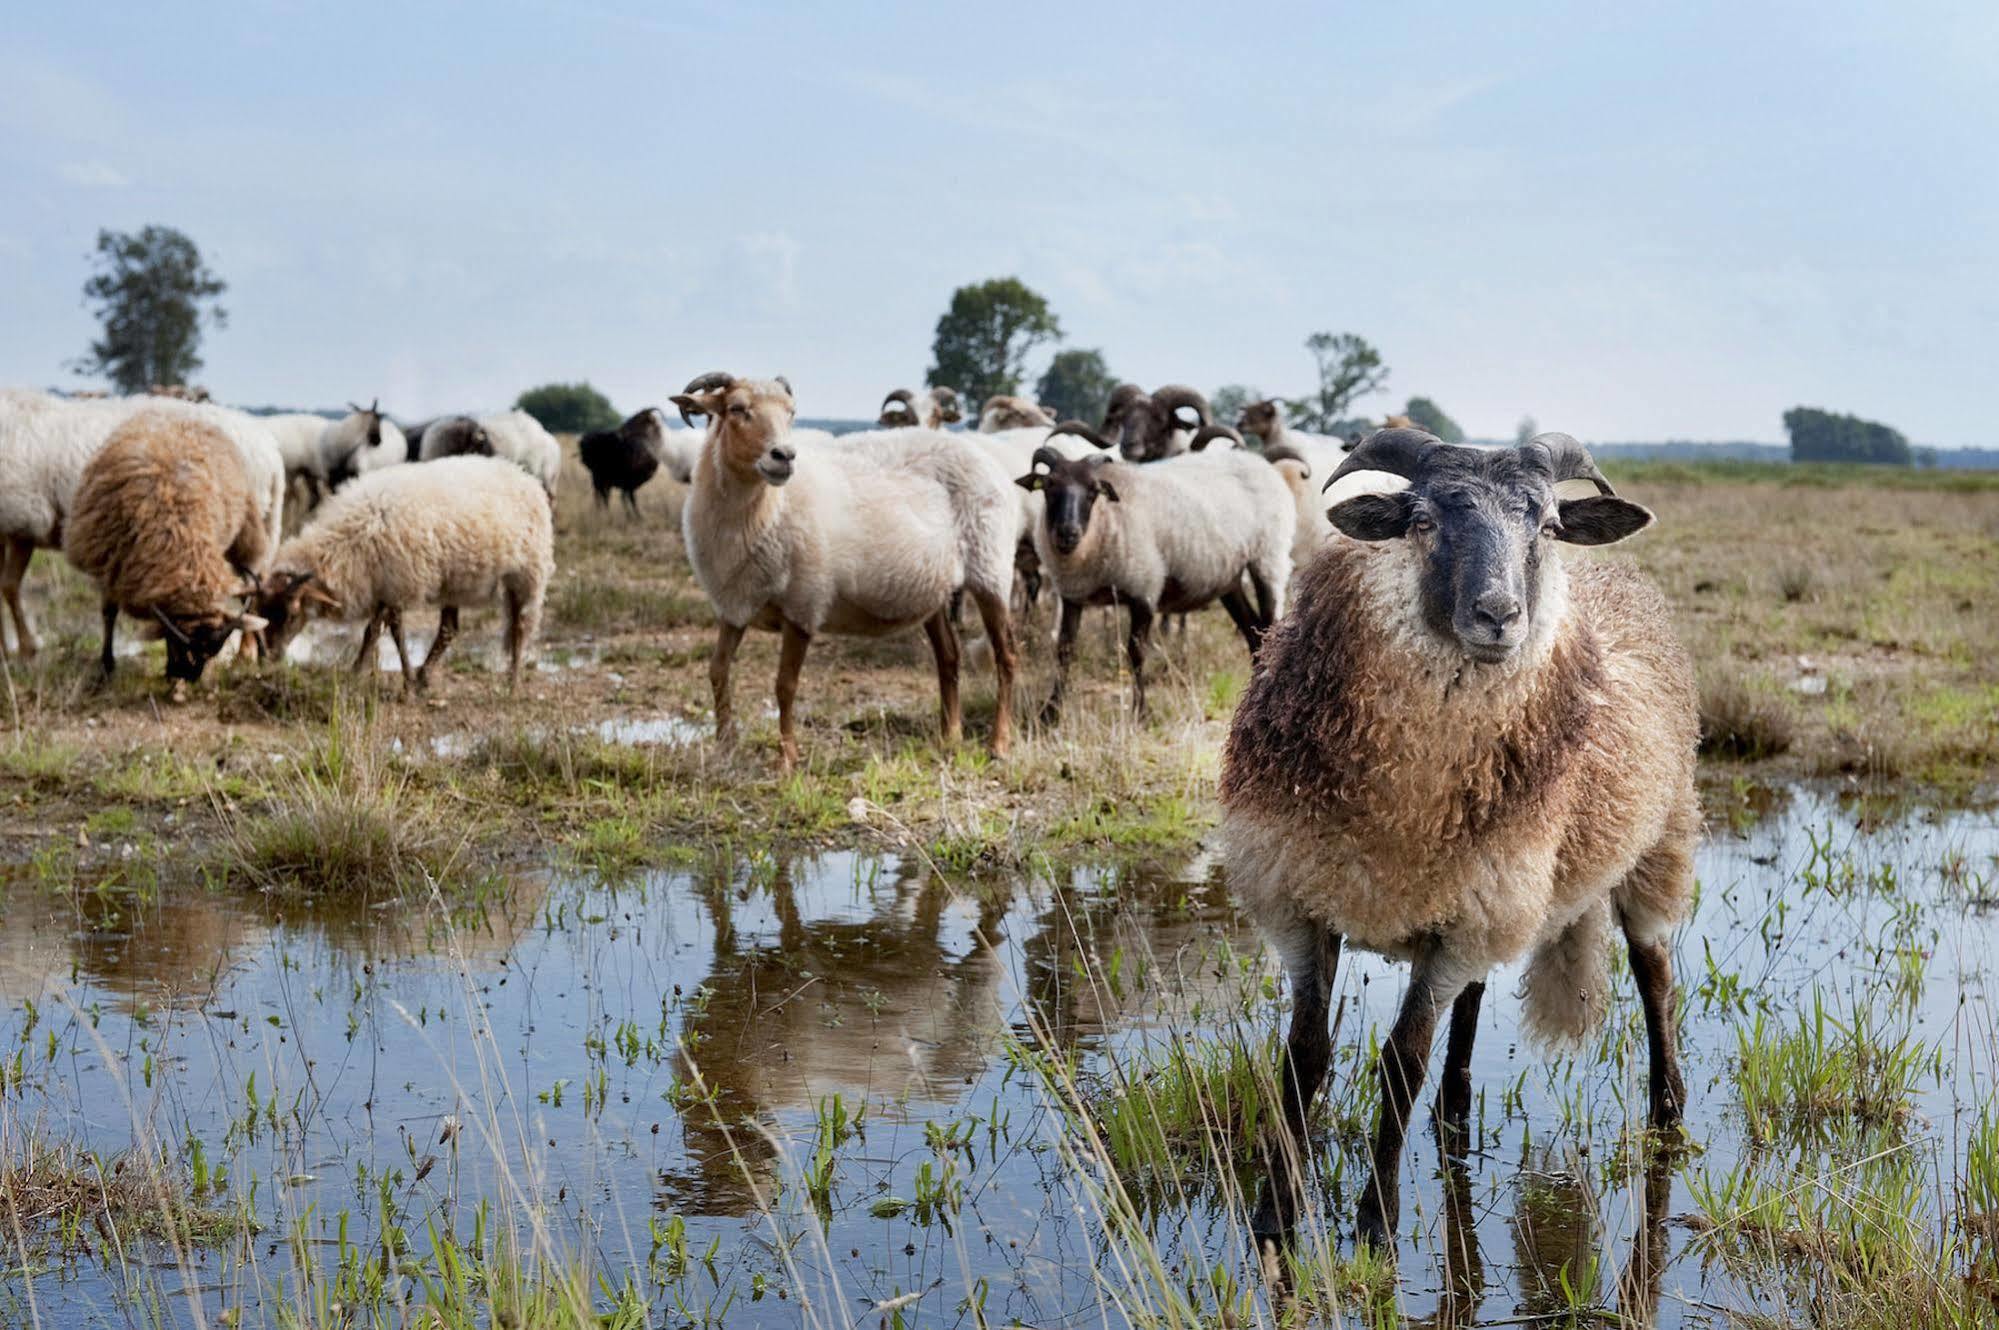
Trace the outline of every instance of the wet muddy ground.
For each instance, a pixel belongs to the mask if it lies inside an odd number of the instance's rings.
[[[1689,1149],[1659,1155],[1642,1141],[1644,1040],[1626,979],[1599,1046],[1550,1062],[1518,1044],[1509,976],[1499,976],[1480,1025],[1472,1149],[1447,1165],[1427,1131],[1413,1133],[1397,1271],[1346,1263],[1369,1109],[1368,1051],[1395,1011],[1402,971],[1366,956],[1342,966],[1333,1090],[1321,1137],[1321,1196],[1287,1294],[1272,1300],[1243,1230],[1256,1182],[1253,1117],[1268,1095],[1282,989],[1205,859],[973,880],[871,853],[707,855],[693,869],[602,880],[562,871],[525,872],[474,901],[290,901],[235,891],[75,896],[15,881],[0,932],[0,1131],[11,1152],[69,1144],[138,1172],[151,1159],[190,1209],[178,1235],[15,1217],[2,1312],[8,1324],[404,1324],[468,1277],[476,1323],[515,1292],[577,1275],[598,1310],[643,1305],[649,1323],[995,1325],[1332,1323],[1355,1312],[1466,1326],[1621,1310],[1665,1326],[1723,1324],[1746,1312],[1802,1323],[1826,1288],[1841,1215],[1887,1200],[1910,1211],[1892,1235],[1871,1217],[1857,1227],[1907,1251],[1846,1252],[1884,1273],[1916,1261],[1969,1292],[1988,1268],[1977,1189],[1993,1149],[1999,816],[1867,807],[1805,787],[1761,792],[1701,852],[1699,907],[1677,944],[1691,1105]],[[1840,1041],[1827,1020],[1907,1059],[1845,1072],[1873,1098],[1841,1100]],[[1818,1022],[1815,1070],[1772,1097],[1762,1068]]]

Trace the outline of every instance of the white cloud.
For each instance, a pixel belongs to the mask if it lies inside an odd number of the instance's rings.
[[[99,160],[65,163],[58,168],[59,175],[68,182],[81,188],[98,189],[123,189],[131,184],[130,179],[120,171]]]

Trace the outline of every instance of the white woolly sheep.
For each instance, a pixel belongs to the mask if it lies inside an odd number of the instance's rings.
[[[1331,511],[1339,539],[1301,577],[1293,612],[1271,632],[1224,749],[1222,842],[1232,888],[1284,959],[1294,991],[1284,1079],[1288,1142],[1274,1156],[1253,1229],[1281,1240],[1299,1212],[1306,1118],[1329,1061],[1328,1003],[1342,941],[1412,962],[1411,981],[1379,1061],[1382,1107],[1357,1220],[1363,1241],[1384,1247],[1397,1229],[1399,1156],[1441,1011],[1452,1012],[1437,1120],[1460,1144],[1471,1095],[1469,1064],[1486,973],[1527,953],[1523,1019],[1534,1037],[1577,1042],[1604,1016],[1609,989],[1608,929],[1621,926],[1649,1031],[1651,1125],[1669,1129],[1682,1115],[1669,936],[1689,904],[1700,812],[1693,782],[1697,725],[1694,679],[1662,595],[1629,566],[1564,562],[1559,544],[1609,544],[1644,528],[1652,514],[1616,496],[1580,443],[1549,433],[1518,449],[1457,448],[1411,428],[1372,434],[1332,478],[1369,469],[1406,478],[1406,490],[1350,497]],[[1560,499],[1557,484],[1591,480],[1598,495]]]
[[[369,668],[381,630],[386,626],[398,653],[406,692],[427,690],[431,673],[458,632],[460,609],[498,602],[504,605],[510,688],[517,687],[524,655],[537,636],[545,591],[554,570],[552,519],[545,492],[514,463],[493,458],[460,455],[422,465],[384,468],[361,476],[337,492],[302,531],[279,547],[257,598],[258,613],[270,623],[265,637],[272,655],[281,656],[291,636],[310,618],[323,615],[368,622],[354,670]],[[404,612],[433,604],[441,609],[438,632],[420,668],[412,670],[403,632]]]
[[[1288,446],[1264,447],[1260,455],[1277,470],[1292,494],[1296,516],[1292,549],[1292,569],[1294,578],[1332,537],[1333,531],[1319,487],[1311,484],[1312,468],[1305,458]],[[1226,442],[1229,447],[1245,447],[1243,436],[1230,426],[1211,424],[1196,432],[1189,444],[1189,451],[1198,453],[1217,443]]]
[[[561,465],[561,450],[558,441],[533,417],[523,410],[516,409],[478,417],[476,422],[492,455],[509,460],[540,482],[551,504],[555,497]],[[451,425],[462,430],[465,417],[449,417],[428,423],[421,436],[420,457],[426,462],[447,456],[479,452],[478,441],[466,442],[442,426]]]
[[[350,413],[342,419],[325,424],[317,443],[316,476],[328,491],[336,490],[358,476],[391,465],[407,462],[408,444],[399,427],[380,408],[377,399],[366,409],[350,402]]]
[[[268,547],[275,547],[281,530],[285,479],[284,462],[272,433],[257,419],[237,411],[165,397],[105,398],[75,401],[28,389],[0,389],[0,554],[0,598],[13,616],[18,647],[24,656],[34,654],[38,643],[20,600],[20,588],[36,548],[59,548],[73,497],[86,465],[117,426],[142,410],[162,411],[177,419],[198,420],[218,427],[236,448],[248,486],[266,527]]]
[[[1088,604],[1125,604],[1129,613],[1127,651],[1134,679],[1134,707],[1142,715],[1146,706],[1144,664],[1152,620],[1160,613],[1184,613],[1220,600],[1256,658],[1263,633],[1282,612],[1296,512],[1284,480],[1261,459],[1239,451],[1194,455],[1145,464],[1118,462],[1099,455],[1074,461],[1044,447],[1017,484],[1041,492],[1046,505],[1033,535],[1040,564],[1063,599],[1054,687],[1042,715],[1046,723],[1059,719],[1082,610]],[[1254,590],[1254,607],[1242,592],[1245,576]]]
[[[107,679],[116,667],[112,641],[119,612],[160,625],[166,638],[168,675],[177,701],[233,633],[260,631],[264,621],[241,613],[230,601],[250,593],[246,579],[268,553],[268,537],[235,446],[213,423],[151,409],[132,415],[114,429],[83,470],[64,535],[64,550],[71,563],[98,583],[104,618],[100,668]]]
[[[718,638],[711,666],[718,738],[731,734],[730,667],[743,635],[752,626],[782,632],[777,691],[782,762],[788,771],[797,761],[794,700],[804,657],[813,637],[822,632],[876,636],[921,624],[930,640],[938,669],[943,737],[951,743],[960,736],[959,649],[948,606],[961,588],[974,599],[992,648],[997,678],[997,706],[991,745],[996,756],[1009,748],[1015,655],[1008,605],[1019,510],[1004,473],[984,454],[943,433],[918,429],[851,435],[800,451],[789,438],[796,405],[785,380],[738,380],[725,372],[698,376],[674,401],[685,417],[703,413],[711,422],[683,513],[684,543],[696,577],[718,612]]]

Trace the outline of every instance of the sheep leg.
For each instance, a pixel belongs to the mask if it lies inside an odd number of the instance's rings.
[[[972,593],[992,652],[996,678],[996,705],[991,750],[995,757],[1004,757],[1010,746],[1014,686],[1018,659],[1007,598],[999,592],[985,590]]]
[[[385,607],[378,607],[365,626],[359,649],[351,669],[352,673],[359,675],[372,672],[377,646],[387,611]]]
[[[1440,943],[1433,937],[1422,945],[1415,959],[1407,992],[1395,1023],[1380,1052],[1378,1069],[1382,1107],[1372,1150],[1372,1175],[1365,1185],[1357,1214],[1358,1239],[1385,1255],[1393,1252],[1393,1236],[1399,1225],[1400,1158],[1414,1101],[1423,1084],[1440,1007],[1456,995],[1443,991],[1438,982]]]
[[[1271,581],[1255,566],[1248,568],[1248,575],[1255,595],[1256,605],[1256,617],[1260,632],[1268,630],[1275,618],[1276,595]]]
[[[1145,687],[1144,668],[1154,615],[1151,607],[1137,600],[1132,600],[1128,602],[1129,623],[1126,647],[1134,682],[1134,715],[1143,720],[1149,713]]]
[[[102,680],[110,680],[115,670],[115,659],[113,646],[115,626],[120,607],[114,602],[107,600],[101,604],[102,628],[102,637],[100,659],[100,672]]]
[[[1634,1231],[1630,1258],[1618,1280],[1618,1306],[1628,1324],[1654,1325],[1661,1294],[1661,1280],[1670,1256],[1666,1232],[1671,1181],[1671,1160],[1667,1152],[1654,1152],[1645,1172],[1645,1219]]]
[[[1676,1001],[1669,949],[1663,940],[1641,940],[1627,929],[1628,951],[1631,969],[1637,984],[1646,1020],[1650,1058],[1650,1124],[1656,1130],[1670,1130],[1680,1123],[1686,1096],[1678,1059],[1675,1015]]]
[[[1238,586],[1220,597],[1223,606],[1230,616],[1246,643],[1253,660],[1259,650],[1262,634],[1262,628],[1241,590]]]
[[[1064,597],[1062,603],[1057,642],[1055,677],[1051,694],[1040,714],[1040,723],[1051,726],[1059,722],[1083,609],[1082,603]]]
[[[416,679],[408,651],[403,628],[402,616],[399,608],[390,608],[386,615],[386,624],[397,654],[403,679],[405,696],[412,694],[416,688]]]
[[[1293,1006],[1280,1073],[1285,1130],[1269,1161],[1264,1186],[1251,1226],[1254,1237],[1282,1242],[1294,1229],[1302,1193],[1311,1106],[1323,1082],[1331,1057],[1329,1007],[1342,945],[1342,935],[1320,925],[1301,925],[1304,943],[1285,959],[1293,991]]]
[[[940,726],[943,742],[947,745],[958,743],[962,736],[962,716],[959,691],[960,663],[960,650],[958,638],[949,614],[941,609],[923,623],[935,658],[940,694]]]
[[[441,609],[437,632],[423,662],[416,671],[415,684],[419,692],[427,691],[431,672],[457,634],[459,626],[459,610],[457,606],[447,605]]]
[[[725,744],[733,740],[734,729],[732,707],[731,668],[734,656],[746,632],[744,627],[718,621],[717,641],[711,659],[709,672],[715,717],[715,731],[717,740]]]
[[[1468,1138],[1472,1087],[1470,1064],[1477,1032],[1477,1021],[1485,985],[1479,981],[1468,984],[1453,1003],[1448,1030],[1445,1063],[1440,1083],[1437,1110],[1441,1140],[1447,1145],[1461,1149]]]
[[[795,769],[798,761],[794,705],[799,678],[812,637],[806,630],[786,621],[783,626],[776,694],[779,712],[781,771],[788,775]]]
[[[639,520],[641,516],[634,490],[628,488],[621,492],[628,517],[632,520]]]
[[[33,541],[16,536],[0,549],[0,593],[15,625],[16,649],[24,660],[36,655],[39,644],[26,616],[21,597],[21,585],[34,554]],[[0,652],[4,652],[4,633],[0,633]]]

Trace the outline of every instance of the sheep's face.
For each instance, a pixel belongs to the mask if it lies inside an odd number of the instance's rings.
[[[177,684],[191,684],[199,681],[208,662],[216,656],[234,632],[258,633],[266,624],[260,616],[233,614],[219,609],[194,615],[159,615],[166,648],[166,675]]]
[[[1339,531],[1362,541],[1406,540],[1420,565],[1418,608],[1422,621],[1435,636],[1481,663],[1498,663],[1512,658],[1533,635],[1553,564],[1552,543],[1602,544],[1624,539],[1651,522],[1647,509],[1611,495],[1566,500],[1557,497],[1555,473],[1545,452],[1530,448],[1488,450],[1435,444],[1409,469],[1409,488],[1398,493],[1358,495],[1335,506],[1327,514]]]
[[[947,387],[932,388],[930,395],[933,405],[933,413],[939,424],[951,424],[961,422],[963,415],[959,395],[955,389]]]
[[[254,603],[255,612],[265,624],[264,646],[268,656],[282,657],[290,641],[304,625],[315,610],[341,611],[339,601],[317,584],[312,573],[277,571],[267,575],[256,593]]]
[[[1267,442],[1277,430],[1279,405],[1275,398],[1248,403],[1240,412],[1236,425],[1237,430],[1246,436],[1255,436]]]
[[[783,485],[793,476],[796,453],[788,439],[795,416],[795,403],[788,385],[782,379],[734,381],[712,389],[676,395],[672,400],[685,414],[706,414],[711,422],[705,447],[711,450],[719,467],[738,482]]]
[[[1208,422],[1209,413],[1204,400],[1191,389],[1170,385],[1152,394],[1129,398],[1119,421],[1119,448],[1124,460],[1137,463],[1159,460],[1185,449],[1175,449],[1175,434],[1196,430]]]
[[[1088,536],[1095,507],[1100,502],[1118,503],[1118,493],[1102,472],[1108,459],[1100,457],[1070,460],[1044,449],[1036,453],[1033,470],[1015,482],[1024,488],[1044,493],[1043,518],[1051,545],[1056,553],[1066,557],[1076,554]]]

